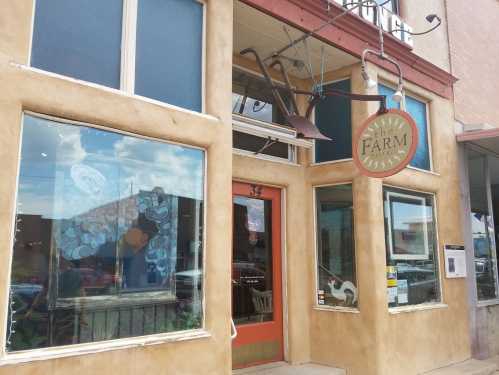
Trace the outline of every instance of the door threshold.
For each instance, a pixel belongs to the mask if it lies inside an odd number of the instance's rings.
[[[240,375],[244,374],[253,375],[346,375],[345,370],[336,368],[313,364],[291,365],[285,362],[275,362],[271,363],[232,371],[232,375]]]

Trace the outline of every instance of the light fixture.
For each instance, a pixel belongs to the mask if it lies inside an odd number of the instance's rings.
[[[402,101],[403,97],[403,87],[402,83],[399,83],[397,90],[392,97],[392,98],[395,102],[399,103]]]
[[[364,85],[366,89],[368,89],[373,88],[377,86],[377,82],[371,78],[367,72],[366,71],[364,66],[363,66],[361,75],[364,80]]]

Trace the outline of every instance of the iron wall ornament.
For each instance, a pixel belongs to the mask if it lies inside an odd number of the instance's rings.
[[[368,118],[354,137],[352,149],[354,161],[362,174],[372,177],[382,178],[396,174],[406,167],[412,159],[415,153],[418,142],[418,130],[415,122],[408,113],[400,110],[391,109],[384,113],[376,113]]]

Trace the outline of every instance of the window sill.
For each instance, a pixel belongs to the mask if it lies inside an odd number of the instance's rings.
[[[431,303],[427,304],[424,304],[408,306],[389,308],[388,310],[390,314],[394,314],[407,313],[421,311],[439,309],[443,309],[448,308],[448,305],[443,303]]]
[[[219,119],[203,112],[198,112],[156,100],[118,89],[74,78],[57,73],[47,71],[22,64],[11,61],[10,65],[16,68],[30,72],[48,77],[60,79],[64,81],[84,86],[93,88],[125,97],[135,99],[139,101],[159,106],[171,110],[182,112],[193,115],[202,117],[206,119],[219,121]]]
[[[422,169],[408,165],[406,168],[413,171],[416,171],[440,177],[441,175],[441,174],[436,172],[432,170],[428,170]]]
[[[295,167],[300,166],[298,163],[282,158],[275,157],[264,154],[255,154],[254,152],[233,148],[233,154],[248,157],[266,161],[275,162]]]
[[[0,358],[0,366],[10,365],[38,361],[60,358],[92,354],[109,351],[169,343],[206,338],[212,337],[210,333],[202,328],[194,330],[171,333],[166,333],[147,336],[128,338],[73,345],[49,348],[36,349],[23,351],[11,354],[7,354]]]
[[[344,313],[348,313],[359,314],[360,310],[357,308],[353,308],[337,306],[316,305],[312,309],[319,311],[337,312]]]
[[[492,299],[494,300],[489,300],[477,301],[477,302],[476,306],[479,308],[486,307],[490,306],[499,305],[499,299]]]
[[[311,166],[318,166],[335,164],[348,162],[352,162],[353,160],[353,158],[345,158],[347,159],[342,159],[329,161],[319,162],[314,162],[309,165]]]

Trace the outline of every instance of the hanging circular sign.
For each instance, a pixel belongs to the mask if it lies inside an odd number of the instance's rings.
[[[408,113],[398,110],[393,109],[381,114],[376,113],[368,118],[357,133],[353,142],[353,158],[361,173],[371,177],[376,177],[381,178],[393,175],[404,169],[412,159],[416,150],[418,141],[418,129],[413,119]]]

